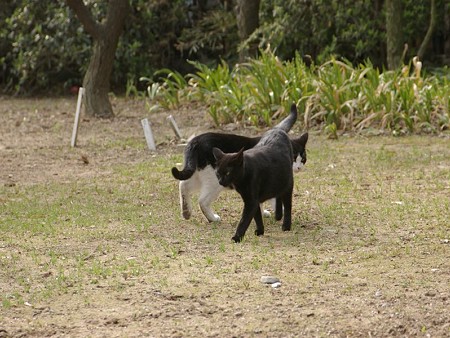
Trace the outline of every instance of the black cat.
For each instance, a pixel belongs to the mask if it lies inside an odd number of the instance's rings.
[[[212,150],[215,146],[227,153],[232,153],[237,152],[241,149],[247,150],[253,147],[260,141],[261,137],[247,137],[238,135],[217,133],[206,133],[195,137],[188,144],[185,149],[184,156],[184,168],[181,172],[175,167],[172,168],[172,174],[176,179],[180,180],[179,187],[180,204],[183,218],[189,219],[192,212],[192,200],[191,196],[193,192],[200,191],[199,202],[200,207],[203,213],[210,222],[220,221],[220,217],[211,209],[211,205],[217,198],[223,188],[218,182],[214,171],[216,163]],[[273,128],[288,132],[297,120],[297,107],[292,103],[290,114]],[[302,152],[301,154],[297,153],[299,159],[293,166],[294,171],[299,170],[306,160],[306,153]]]
[[[276,219],[282,219],[284,209],[284,215],[282,230],[288,232],[291,228],[291,217],[293,182],[293,175],[292,168],[294,160],[294,150],[305,149],[308,137],[307,133],[296,139],[291,140],[282,129],[274,129],[267,132],[253,148],[247,150],[241,149],[238,153],[227,154],[217,147],[212,150],[216,161],[216,174],[219,182],[222,186],[234,189],[240,194],[244,202],[244,209],[235,234],[232,238],[236,243],[241,241],[252,219],[256,221],[256,236],[264,235],[264,229],[261,211],[259,205],[266,200],[276,198],[277,202],[276,211]]]

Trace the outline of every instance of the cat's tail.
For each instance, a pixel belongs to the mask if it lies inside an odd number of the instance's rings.
[[[281,129],[286,132],[289,132],[295,123],[297,119],[298,114],[296,106],[294,102],[291,106],[290,114],[278,124],[273,128],[277,128]]]
[[[181,180],[186,180],[190,178],[194,173],[197,167],[197,152],[192,145],[193,144],[188,144],[185,150],[184,156],[185,160],[185,163],[184,167],[181,171],[174,167],[171,170],[172,174],[176,179]]]

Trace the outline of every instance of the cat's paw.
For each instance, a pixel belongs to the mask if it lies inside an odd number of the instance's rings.
[[[275,220],[279,221],[283,218],[283,214],[282,213],[280,214],[276,213],[275,218]]]
[[[191,212],[187,210],[184,210],[182,213],[183,218],[187,220],[191,217]]]
[[[271,216],[271,212],[269,210],[265,209],[263,211],[263,217],[269,218]]]
[[[220,216],[216,214],[213,214],[212,217],[208,218],[209,222],[220,222],[221,220]]]
[[[283,223],[282,230],[283,231],[290,231],[291,229],[291,225],[284,225]]]
[[[240,243],[242,241],[243,237],[244,236],[240,236],[236,235],[232,237],[232,240],[236,243]]]
[[[264,229],[257,229],[255,230],[255,234],[256,236],[260,236],[264,235]]]

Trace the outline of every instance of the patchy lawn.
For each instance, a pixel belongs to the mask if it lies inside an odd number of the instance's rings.
[[[222,218],[221,224],[209,224],[197,207],[191,221],[181,218],[178,202],[178,182],[170,175],[170,168],[182,160],[182,147],[177,146],[166,120],[169,113],[173,114],[186,136],[211,129],[211,122],[202,108],[148,114],[142,101],[113,100],[118,117],[110,121],[83,118],[80,125],[78,148],[70,149],[70,142],[76,99],[23,100],[0,98],[0,337],[57,336],[201,337],[396,336],[424,336],[441,337],[450,335],[450,140],[449,136],[373,137],[342,137],[336,141],[328,140],[313,132],[309,135],[307,168],[295,176],[293,231],[282,233],[279,222],[265,218],[266,234],[262,237],[253,236],[253,223],[243,243],[235,245],[231,240],[243,205],[236,192],[224,192],[214,206]],[[140,121],[144,116],[150,119],[159,150],[152,155],[146,148]],[[273,288],[259,282],[265,274],[281,279],[281,287]],[[240,128],[235,131],[243,134],[256,132]],[[301,125],[299,121],[295,132],[300,133]]]

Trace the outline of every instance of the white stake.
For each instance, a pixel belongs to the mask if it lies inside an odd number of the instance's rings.
[[[141,120],[141,124],[142,124],[144,130],[144,134],[147,142],[148,147],[151,151],[155,151],[156,150],[156,146],[154,140],[150,124],[147,118]]]
[[[181,133],[177,125],[175,120],[172,115],[169,115],[167,118],[177,138],[180,139],[182,138]]]
[[[82,87],[80,87],[78,93],[78,99],[76,109],[75,119],[74,124],[71,141],[71,147],[75,147],[77,138],[78,128],[80,115],[82,100],[84,93],[84,88]]]

